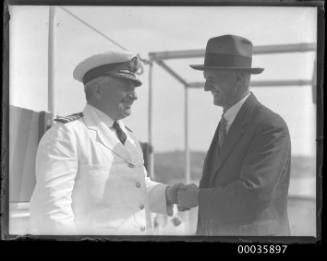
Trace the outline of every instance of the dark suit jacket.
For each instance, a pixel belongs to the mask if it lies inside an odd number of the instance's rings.
[[[280,116],[258,102],[252,93],[242,106],[229,130],[221,150],[218,149],[218,126],[205,160],[200,185],[197,235],[243,235],[247,236],[266,235],[290,235],[287,208],[287,202],[290,174],[291,146],[289,132],[286,124]]]

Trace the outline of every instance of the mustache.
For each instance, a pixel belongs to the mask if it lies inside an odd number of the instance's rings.
[[[136,97],[132,95],[129,95],[123,99],[122,102],[123,102],[126,103],[124,102],[129,103],[133,103],[137,98]]]
[[[132,94],[128,94],[127,97],[128,99],[135,100],[137,98],[136,95]]]

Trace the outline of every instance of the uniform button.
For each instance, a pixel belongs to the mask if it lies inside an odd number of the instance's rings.
[[[144,205],[142,203],[139,207],[141,210],[144,209]]]
[[[140,182],[136,182],[136,187],[138,188],[142,187],[141,186]]]
[[[141,228],[140,226],[140,231],[144,232],[146,228],[143,226]]]
[[[134,168],[136,166],[134,164],[130,163],[128,163],[128,167],[130,168]]]

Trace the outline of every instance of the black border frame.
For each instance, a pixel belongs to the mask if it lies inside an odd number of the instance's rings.
[[[175,246],[192,254],[193,247],[205,242],[208,250],[222,249],[231,253],[237,254],[236,246],[240,244],[290,244],[288,249],[289,253],[300,253],[306,254],[314,252],[304,252],[308,248],[318,254],[325,242],[325,236],[324,231],[325,225],[323,218],[325,214],[325,210],[323,206],[326,198],[326,193],[323,189],[323,175],[324,167],[323,163],[324,133],[324,80],[325,36],[325,13],[323,1],[268,1],[264,2],[260,1],[247,1],[191,0],[140,1],[122,0],[80,0],[76,1],[54,0],[6,0],[3,5],[3,69],[2,87],[1,140],[1,224],[0,228],[1,240],[12,241],[28,244],[35,243],[48,246],[54,243],[59,244],[58,239],[63,244],[68,241],[77,243],[83,246],[86,242],[90,246],[97,242],[97,246],[110,244],[112,246],[123,246],[127,244],[132,248],[140,244],[145,243],[158,247],[158,243],[168,250],[171,242],[174,242]],[[9,127],[9,26],[10,16],[8,10],[8,5],[84,5],[101,6],[99,5],[114,6],[257,6],[268,7],[273,6],[288,7],[317,7],[317,103],[316,162],[316,184],[317,238],[311,237],[233,237],[173,236],[90,236],[86,237],[76,236],[19,236],[9,235]]]

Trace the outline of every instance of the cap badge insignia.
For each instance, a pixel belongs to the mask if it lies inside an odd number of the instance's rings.
[[[134,73],[137,72],[140,66],[139,62],[138,57],[134,56],[136,57],[133,57],[131,61],[129,61],[128,65],[128,69],[132,72]]]

